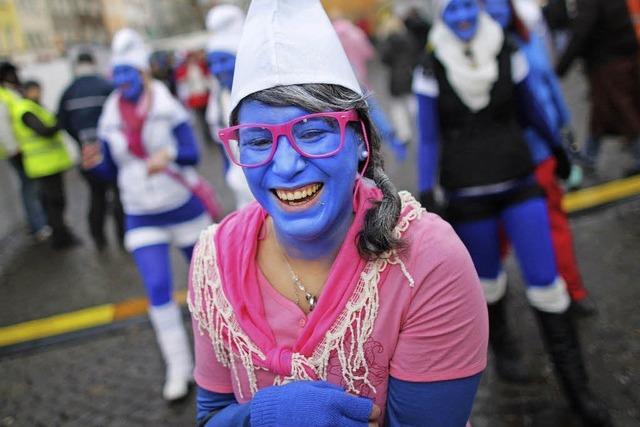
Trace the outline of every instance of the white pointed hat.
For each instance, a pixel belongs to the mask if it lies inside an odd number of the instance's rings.
[[[248,11],[237,55],[232,91],[230,111],[233,111],[243,98],[259,91],[277,86],[299,84],[323,83],[340,85],[362,95],[362,90],[330,21],[319,0],[253,0]]]
[[[135,30],[128,28],[123,28],[116,33],[113,38],[111,47],[112,53],[111,62],[112,66],[123,65],[128,65],[141,70],[149,70],[149,64],[150,50],[140,35]]]
[[[234,5],[228,4],[224,4],[216,6],[209,10],[206,19],[206,28],[211,34],[206,46],[206,52],[221,51],[236,54],[242,33],[245,16],[243,10]]]

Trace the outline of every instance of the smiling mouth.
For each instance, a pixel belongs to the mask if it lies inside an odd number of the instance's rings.
[[[295,189],[272,189],[273,194],[277,197],[279,201],[287,205],[294,206],[302,205],[309,202],[317,197],[323,187],[323,183],[314,183]]]

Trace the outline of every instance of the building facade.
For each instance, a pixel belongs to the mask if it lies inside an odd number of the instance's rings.
[[[204,17],[197,3],[191,0],[155,0],[151,15],[154,24],[150,28],[150,38],[162,38],[171,36],[199,31],[204,29]]]
[[[20,24],[15,0],[0,0],[0,56],[8,56],[15,52],[22,52],[25,48],[25,42]]]
[[[204,30],[204,18],[209,5],[209,0],[0,0],[0,56],[50,53],[63,54],[75,51],[79,46],[96,45],[108,46],[113,36],[119,29],[127,27],[135,30],[149,40],[160,39]]]
[[[104,44],[108,42],[109,38],[107,31],[104,27],[103,10],[102,3],[91,0],[56,0],[54,1],[46,1],[49,6],[49,12],[53,25],[55,41],[57,46],[60,51],[65,51],[76,45],[97,44]]]
[[[20,24],[22,35],[25,41],[24,48],[24,53],[29,52],[38,54],[51,53],[57,50],[57,37],[49,9],[50,4],[55,2],[50,2],[46,0],[17,0],[16,5],[17,13]]]

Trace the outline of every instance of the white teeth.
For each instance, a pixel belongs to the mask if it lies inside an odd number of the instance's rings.
[[[297,201],[309,197],[313,195],[320,189],[321,185],[319,184],[313,184],[306,187],[292,191],[277,189],[275,191],[277,196],[280,200],[287,201]]]

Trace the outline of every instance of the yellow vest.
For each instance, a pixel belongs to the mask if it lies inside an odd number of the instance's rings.
[[[38,104],[28,99],[21,99],[15,105],[12,111],[12,119],[15,135],[20,147],[23,158],[23,165],[27,176],[31,178],[38,178],[55,174],[68,169],[74,164],[65,146],[60,131],[51,137],[42,137],[23,123],[22,118],[26,112],[30,112],[47,126],[53,126],[56,122],[55,116]]]
[[[17,95],[10,90],[6,88],[0,86],[0,102],[6,104],[8,113],[12,116],[12,112],[14,108],[16,102],[17,102],[21,99]],[[4,147],[0,146],[0,159],[3,159],[7,157],[7,152],[6,154]]]

